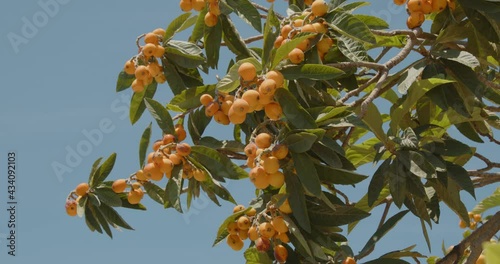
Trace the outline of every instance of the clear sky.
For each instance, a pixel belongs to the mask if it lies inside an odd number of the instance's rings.
[[[116,77],[126,60],[136,53],[135,38],[158,27],[164,27],[175,17],[181,14],[177,0],[120,1],[116,0],[102,1],[51,0],[25,1],[4,0],[0,2],[0,55],[2,59],[0,74],[1,79],[0,116],[0,263],[33,263],[37,261],[56,263],[134,263],[140,261],[162,261],[168,263],[244,263],[242,252],[234,252],[224,244],[211,248],[218,226],[231,213],[233,205],[225,203],[219,208],[203,197],[194,203],[190,212],[184,216],[171,209],[165,210],[147,198],[143,200],[148,211],[143,212],[118,209],[122,215],[137,231],[114,232],[114,239],[88,231],[83,219],[67,216],[64,209],[65,197],[78,183],[86,181],[92,163],[99,157],[118,152],[117,163],[109,179],[123,178],[138,169],[137,152],[140,135],[151,119],[147,112],[136,125],[131,126],[127,114],[131,91],[115,93]],[[17,240],[16,257],[7,256],[6,238],[7,226],[6,161],[8,151],[15,151],[17,159]],[[399,228],[381,241],[373,257],[417,243],[422,253],[430,255],[425,246],[419,223],[415,217],[409,215],[401,221]],[[457,243],[461,237],[457,217],[442,205],[442,224],[435,225],[431,232],[433,254],[441,255],[439,250],[442,240],[447,245]],[[361,11],[388,20],[393,28],[405,27],[406,14],[403,9],[395,7],[390,0],[376,1]],[[348,237],[355,252],[359,251],[374,230],[379,218],[373,217],[363,222]],[[237,201],[246,205],[254,194],[253,186],[245,180],[238,182],[232,181],[227,184]],[[91,148],[78,160],[66,161],[68,153],[85,144]],[[172,96],[166,85],[161,85],[155,98],[165,104]],[[68,165],[73,170],[58,176],[51,165],[56,162]],[[226,56],[221,59],[220,71],[211,73],[208,79],[213,82],[215,74],[224,75],[225,66],[231,57]],[[230,130],[214,126],[207,132],[231,138]],[[85,135],[99,129],[104,137],[98,142],[90,142]],[[366,191],[366,183],[356,188],[343,188],[355,197]],[[491,193],[492,188],[477,190],[478,200]],[[462,193],[470,210],[475,202],[468,194]],[[277,10],[284,15],[285,1],[277,0]],[[154,124],[153,138],[161,137],[159,128]],[[111,124],[109,130],[103,131],[99,125],[104,122]],[[243,36],[250,36],[254,33],[245,27]],[[374,168],[368,167],[360,172],[371,174]],[[483,153],[491,153],[494,147],[485,147]],[[16,35],[18,43],[13,45],[12,40]],[[261,4],[268,6],[267,1],[259,0]],[[186,34],[177,37],[186,40]]]

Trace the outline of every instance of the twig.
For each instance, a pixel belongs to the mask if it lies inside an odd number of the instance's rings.
[[[392,47],[384,47],[384,49],[382,51],[377,57],[377,58],[373,61],[378,62],[389,52]]]
[[[252,5],[258,9],[267,13],[269,12],[269,9],[263,6],[252,2]],[[275,12],[274,12],[276,17],[281,20],[283,20],[285,17]]]
[[[371,62],[359,61],[355,61],[357,62],[344,62],[325,64],[328,66],[329,66],[341,69],[350,68],[366,67],[369,68],[377,70],[385,69],[385,66],[382,64]]]
[[[188,110],[173,117],[172,120],[174,121],[178,119],[182,118],[188,114],[189,114],[196,110],[197,109],[198,109],[197,107],[195,108],[188,109]]]
[[[243,39],[243,41],[245,44],[249,44],[256,41],[261,40],[265,37],[261,34],[262,35],[257,35],[252,37],[246,38],[248,39]],[[222,41],[221,46],[227,46],[227,43]]]
[[[500,106],[487,106],[483,109],[493,112],[500,112]]]
[[[385,222],[391,205],[393,200],[391,199],[387,199],[383,202],[386,204],[377,229],[380,229]],[[355,256],[355,259],[358,260],[363,258],[367,256],[373,252],[375,248],[375,244],[373,244],[370,249],[365,252],[361,255],[359,255]]]
[[[244,154],[239,153],[235,152],[225,149],[217,149],[217,151],[231,159],[246,160],[247,160],[248,157]]]
[[[354,132],[355,128],[356,127],[351,127],[344,140],[343,141],[342,148],[346,148],[351,137]]]
[[[500,90],[500,84],[493,82],[487,79],[484,75],[480,73],[476,73],[477,76],[480,81],[489,87],[495,89]]]
[[[475,263],[482,251],[482,243],[491,239],[500,229],[500,212],[498,212],[485,223],[473,232],[466,238],[453,248],[443,259],[439,260],[436,264],[450,264],[455,263],[463,256],[466,249],[470,247],[470,254],[465,263],[470,264]]]
[[[500,182],[500,173],[494,173],[482,172],[474,171],[470,171],[468,172],[470,176],[475,177],[472,181],[474,185],[474,188],[478,188],[486,186],[495,183]]]
[[[493,162],[484,156],[478,153],[474,153],[474,156],[479,159],[483,161],[487,166],[481,169],[475,170],[478,172],[482,172],[490,170],[494,168],[500,168],[500,163],[497,163]]]

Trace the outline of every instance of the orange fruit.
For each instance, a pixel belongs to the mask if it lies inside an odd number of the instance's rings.
[[[272,143],[272,136],[269,134],[264,132],[259,134],[255,137],[255,143],[258,148],[264,149],[269,147]]]
[[[277,88],[276,83],[273,79],[266,79],[260,84],[258,93],[265,96],[273,96],[276,89]]]
[[[221,103],[220,108],[225,115],[228,115],[229,114],[229,110],[231,107],[233,103],[233,101],[227,100],[226,100]]]
[[[139,189],[140,187],[141,189],[142,184],[138,182],[134,182],[132,185],[132,189],[135,190]]]
[[[304,61],[305,56],[303,51],[302,50],[298,48],[294,48],[288,55],[288,59],[294,64],[298,64]]]
[[[127,199],[130,204],[138,204],[142,199],[144,195],[144,192],[141,190],[143,189],[135,189],[130,191],[127,196]]]
[[[238,234],[239,230],[237,223],[238,222],[230,222],[227,226],[227,230],[229,234]]]
[[[248,62],[243,62],[238,68],[238,73],[241,78],[245,81],[251,81],[255,79],[257,73],[256,72],[256,68],[253,64]]]
[[[259,92],[255,90],[248,90],[244,92],[241,98],[247,102],[249,106],[247,113],[250,113],[254,111],[257,106],[259,102]]]
[[[163,173],[160,168],[161,167],[157,166],[153,163],[149,163],[144,166],[143,170],[146,177],[147,178],[156,181],[160,181],[163,177]]]
[[[248,158],[249,157],[254,157],[256,156],[257,148],[256,144],[251,142],[244,148],[244,151]]]
[[[474,214],[473,217],[474,221],[479,222],[481,222],[482,218],[480,214]]]
[[[261,163],[266,173],[271,174],[277,173],[280,167],[279,162],[279,161],[276,157],[272,156],[265,159],[261,159]]]
[[[276,49],[280,47],[281,46],[284,39],[281,35],[277,37],[273,45]]]
[[[280,233],[284,233],[288,232],[288,227],[282,216],[277,216],[272,219],[271,223],[276,231]]]
[[[281,72],[273,70],[268,72],[267,72],[265,76],[267,79],[271,79],[275,81],[277,89],[283,87],[284,83],[284,77],[282,73],[281,75]]]
[[[301,31],[302,32],[317,33],[316,28],[311,24],[306,24],[302,26]]]
[[[180,143],[176,145],[176,151],[178,155],[183,156],[188,156],[191,152],[191,148],[189,144],[185,143]]]
[[[257,213],[255,208],[251,208],[250,210],[246,212],[246,215],[249,216],[255,216],[256,214]]]
[[[248,230],[239,230],[238,235],[240,238],[240,239],[244,240],[248,239]]]
[[[233,213],[235,213],[245,210],[245,206],[243,205],[236,205],[233,209]]]
[[[201,182],[206,180],[207,179],[207,175],[206,174],[203,170],[197,169],[193,171],[193,176],[197,181]]]
[[[175,136],[171,134],[165,134],[162,139],[162,143],[165,145],[172,143],[175,141]]]
[[[112,190],[116,193],[123,193],[127,186],[127,181],[124,179],[117,179],[119,180],[115,180],[112,185]]]
[[[316,22],[312,24],[312,25],[317,33],[321,33],[322,34],[327,32],[327,27],[322,23]]]
[[[75,192],[78,196],[82,196],[86,195],[88,190],[89,190],[90,187],[89,187],[88,183],[82,183],[78,184],[75,190]]]
[[[248,230],[250,228],[251,224],[251,223],[250,219],[246,216],[242,216],[238,218],[237,223],[239,229],[242,230]]]
[[[177,139],[179,142],[184,140],[186,138],[187,134],[182,124],[177,124],[175,127],[175,132],[177,136]]]
[[[355,259],[351,257],[347,257],[343,262],[343,264],[356,264],[356,263]]]
[[[136,79],[141,80],[146,80],[149,76],[149,72],[146,66],[142,65],[138,65],[140,66],[137,66],[134,74],[135,74]]]
[[[153,56],[157,58],[158,58],[162,57],[165,53],[165,48],[161,45],[156,45],[154,50],[153,52]]]
[[[173,169],[174,165],[172,161],[169,159],[165,157],[164,157],[159,165],[160,165],[160,169],[163,173],[170,174]]]
[[[210,2],[209,5],[209,12],[217,16],[219,16],[221,13],[220,8],[218,2]]]
[[[137,93],[139,93],[143,91],[145,87],[144,82],[142,80],[137,79],[133,80],[133,81],[131,85],[132,90]]]
[[[432,0],[432,12],[440,12],[445,9],[448,3],[447,0]]]
[[[245,121],[246,117],[246,114],[244,114],[238,113],[234,111],[233,107],[231,107],[228,113],[228,116],[231,123],[236,124],[241,124]]]
[[[398,5],[402,5],[406,3],[406,0],[393,0],[394,2],[394,4]]]
[[[456,4],[455,0],[447,0],[448,7],[453,11],[456,9]]]
[[[290,241],[290,240],[287,234],[285,233],[279,233],[277,237],[282,243],[289,243]]]
[[[270,240],[267,238],[263,237],[259,237],[259,238],[255,240],[255,245],[258,251],[261,252],[267,252],[270,248]]]
[[[276,231],[272,224],[268,222],[264,222],[259,225],[259,231],[261,236],[268,239],[273,238],[276,232]]]
[[[309,6],[313,4],[312,3],[315,1],[313,0],[304,0],[304,3]]]
[[[459,223],[459,227],[463,229],[465,229],[467,226],[466,222],[461,219],[460,219]]]
[[[162,73],[160,73],[160,74],[154,77],[154,80],[159,84],[165,83],[166,81],[166,76]]]
[[[126,62],[124,66],[124,70],[127,74],[131,75],[135,74],[135,70],[136,70],[134,62],[129,60],[129,61]]]
[[[219,106],[218,102],[210,102],[205,108],[205,115],[209,117],[214,116],[217,111],[219,110]]]
[[[147,67],[148,71],[149,71],[150,75],[151,76],[155,77],[156,76],[162,72],[162,68],[161,67],[157,62],[152,62],[154,63],[150,63]]]
[[[159,41],[158,36],[154,33],[150,32],[152,33],[147,33],[144,37],[144,42],[147,43],[152,43],[150,44],[158,45]]]
[[[205,25],[208,27],[214,27],[218,22],[218,16],[210,12],[207,12],[204,19]]]
[[[255,168],[256,164],[255,163],[255,158],[253,157],[248,157],[246,163],[247,167],[252,169]]]
[[[143,170],[138,170],[135,175],[137,180],[142,181],[147,181],[147,177],[145,175]]]
[[[229,117],[222,112],[224,111],[218,110],[214,115],[214,120],[218,123],[224,125],[229,125],[230,123]]]
[[[432,13],[432,4],[427,0],[420,0],[421,2],[421,10],[424,14],[428,14]]]
[[[182,156],[179,155],[175,153],[169,155],[169,159],[173,162],[174,165],[178,165],[182,163]]]
[[[153,161],[153,157],[155,153],[156,152],[152,152],[148,154],[147,159],[147,163],[152,163]]]
[[[245,100],[241,99],[236,99],[233,103],[231,107],[236,114],[243,115],[247,113],[250,108],[250,107],[249,103]]]
[[[77,214],[77,205],[76,201],[72,200],[73,201],[66,201],[65,205],[66,213],[70,216],[76,216]]]
[[[425,20],[425,17],[423,13],[421,12],[413,12],[415,13],[411,13],[407,20],[407,25],[409,29],[412,29],[421,26]]]
[[[204,9],[205,7],[205,1],[203,0],[192,0],[192,6],[195,11],[200,11]]]
[[[293,29],[291,25],[287,24],[288,25],[285,25],[281,28],[280,35],[283,39],[285,39],[289,37],[289,34],[292,30]]]
[[[487,262],[486,263],[486,259],[485,255],[481,254],[476,261],[475,264],[486,264]]]
[[[328,5],[325,1],[321,0],[316,0],[312,3],[311,7],[311,11],[313,15],[317,16],[321,16],[325,15],[328,11]]]
[[[278,171],[274,173],[269,175],[270,181],[270,185],[275,188],[280,188],[284,185],[285,179],[285,177],[283,173],[279,171]]]
[[[288,154],[289,151],[287,145],[283,144],[278,144],[274,146],[272,150],[272,155],[278,159],[280,160],[285,158]]]
[[[237,234],[232,234],[234,235],[229,235],[227,238],[227,242],[228,244],[233,250],[238,251],[242,249],[244,245],[244,243],[241,239]]]
[[[190,12],[188,11],[192,10],[193,6],[191,0],[181,0],[179,4],[182,11],[185,12]]]
[[[166,34],[166,31],[162,28],[157,28],[151,32],[162,37]]]
[[[259,235],[255,226],[251,226],[248,230],[248,238],[252,241],[254,241],[258,239],[259,237]]]
[[[333,40],[330,38],[326,36],[324,36],[316,45],[318,52],[323,53],[324,53],[328,52],[333,45]]]
[[[144,45],[142,49],[142,53],[147,57],[150,57],[154,55],[156,47],[156,45],[151,43],[148,43]]]
[[[270,102],[269,104],[265,105],[265,108],[264,108],[266,116],[270,119],[273,120],[278,120],[282,117],[283,113],[283,111],[279,103],[275,102]]]
[[[420,12],[422,11],[422,7],[421,0],[409,0],[407,3],[407,9],[408,9],[410,13],[419,12]]]
[[[288,214],[292,213],[292,210],[288,201],[288,199],[287,199],[278,207],[279,211],[283,213]]]
[[[203,94],[200,98],[200,102],[203,106],[207,106],[214,101],[213,97],[209,94]]]
[[[274,256],[277,262],[281,263],[285,263],[287,259],[288,255],[288,252],[286,248],[282,245],[276,245],[274,249]]]
[[[249,177],[250,181],[254,184],[257,189],[264,189],[268,187],[270,183],[269,184],[270,180],[269,177],[262,166],[258,166],[252,169],[251,169],[249,173]]]

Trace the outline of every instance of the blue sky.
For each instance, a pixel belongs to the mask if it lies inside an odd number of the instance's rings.
[[[130,90],[117,94],[115,88],[116,77],[126,60],[136,53],[135,40],[136,36],[167,25],[175,17],[181,14],[177,1],[94,1],[55,0],[23,1],[0,1],[1,70],[0,123],[0,207],[3,213],[6,207],[5,167],[8,151],[15,151],[17,155],[17,257],[7,256],[6,243],[7,219],[4,213],[0,214],[0,263],[30,263],[34,261],[57,263],[102,263],[109,261],[132,263],[137,261],[164,260],[168,263],[243,263],[242,252],[234,252],[224,244],[211,248],[218,226],[231,213],[233,205],[225,202],[220,208],[203,198],[193,204],[191,211],[184,216],[171,209],[165,211],[147,198],[143,201],[149,210],[145,212],[118,210],[137,231],[116,232],[113,240],[88,230],[83,219],[67,217],[64,208],[66,195],[79,183],[87,180],[89,168],[96,158],[118,152],[118,158],[110,179],[123,178],[138,169],[137,152],[140,135],[151,119],[147,112],[137,124],[131,126],[126,113],[131,94]],[[418,222],[414,217],[407,216],[396,231],[389,234],[378,246],[373,256],[417,243],[424,254],[428,255]],[[441,255],[439,250],[442,240],[447,245],[457,243],[461,237],[457,217],[443,206],[441,224],[435,226],[431,233],[434,254]],[[362,11],[389,20],[393,28],[405,27],[406,13],[392,5],[392,1],[376,1]],[[379,218],[373,216],[348,236],[355,251],[359,251],[375,228]],[[227,186],[240,203],[247,204],[254,194],[247,180],[238,182],[230,181]],[[86,144],[90,149],[71,164],[66,161],[68,153]],[[110,130],[102,131],[102,141],[91,143],[85,134],[97,132],[103,122],[108,124]],[[171,95],[166,85],[161,85],[155,98],[164,103],[170,101]],[[230,130],[212,125],[208,133],[231,137]],[[57,175],[52,166],[56,162],[69,165],[71,171]],[[343,188],[356,198],[367,189],[365,184],[355,188]],[[492,192],[491,188],[477,190],[478,200]],[[277,0],[277,10],[284,14],[285,1]],[[475,202],[467,194],[463,194],[470,210]],[[230,57],[226,56],[221,59],[220,69],[224,69]],[[223,71],[211,73],[206,79],[213,82],[215,74],[224,75]],[[23,37],[18,44],[11,44],[15,35]],[[159,129],[154,127],[153,139],[160,137]],[[46,10],[40,3],[57,3]],[[492,153],[493,147],[485,146],[483,153]],[[254,34],[245,25],[244,36]],[[374,169],[366,167],[361,173],[370,174]],[[33,23],[35,30],[24,28],[27,23]],[[177,37],[185,41],[186,34]],[[268,6],[266,1],[255,1]]]

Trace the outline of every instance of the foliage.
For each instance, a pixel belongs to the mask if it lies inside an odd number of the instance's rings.
[[[73,192],[68,199],[77,199],[77,214],[84,217],[90,230],[112,235],[110,227],[132,229],[112,207],[146,210],[141,204],[129,197],[135,192],[142,198],[142,188],[150,198],[167,208],[173,208],[182,213],[203,190],[217,206],[221,199],[237,204],[230,192],[221,183],[230,180],[250,179],[256,188],[256,198],[246,210],[236,210],[219,228],[214,245],[225,239],[233,239],[229,225],[247,217],[253,226],[260,226],[281,216],[285,221],[290,244],[282,237],[266,237],[265,230],[258,229],[258,238],[244,253],[247,263],[270,263],[279,257],[275,247],[284,244],[287,263],[340,263],[350,256],[358,260],[369,255],[377,243],[409,212],[421,220],[423,233],[428,243],[427,227],[440,222],[440,207],[446,205],[469,227],[473,222],[462,200],[463,191],[475,198],[475,188],[494,183],[484,179],[485,173],[498,179],[498,173],[488,171],[500,167],[457,138],[450,130],[456,128],[459,133],[474,142],[483,143],[485,138],[498,144],[492,132],[500,128],[500,120],[497,114],[500,97],[498,66],[499,50],[498,1],[450,1],[444,10],[426,16],[432,28],[426,33],[419,27],[408,30],[386,31],[387,23],[380,18],[352,13],[369,2],[330,1],[326,13],[318,16],[303,0],[290,1],[286,16],[248,1],[221,0],[204,3],[197,14],[185,13],[174,19],[165,29],[155,30],[153,36],[146,34],[139,53],[130,59],[132,71],[126,67],[118,76],[116,91],[121,92],[131,87],[134,91],[130,108],[130,121],[134,125],[148,109],[158,127],[149,125],[140,138],[138,171],[126,179],[127,192],[115,182],[105,180],[112,170],[116,156],[112,155],[101,164],[99,158],[91,169],[88,194],[77,198]],[[340,226],[348,225],[349,231],[370,217],[370,211],[379,206],[387,208],[378,228],[356,255],[346,241]],[[366,263],[409,263],[404,258],[426,258],[413,250],[413,246],[387,253]],[[221,51],[235,54],[227,70],[217,83],[205,83],[201,75],[218,69]],[[203,135],[208,124],[214,121],[226,125],[233,123],[234,138],[222,139]],[[363,181],[370,181],[365,197],[354,203],[337,188],[342,185],[356,185]],[[231,19],[233,13],[263,35],[244,40]],[[498,189],[493,195],[480,203],[472,212],[477,215],[498,204]],[[168,102],[163,98],[153,99],[158,85],[166,81],[175,96]],[[464,167],[474,156],[487,163],[485,169],[467,171]],[[356,173],[357,168],[370,163],[377,165],[374,174],[365,176]],[[392,48],[398,54],[383,63],[373,56],[381,50],[383,54]],[[191,27],[192,31],[188,41],[175,40],[175,34]],[[161,129],[164,137],[154,142],[150,140],[152,129]],[[261,90],[268,79],[274,83],[269,96]],[[386,220],[388,209],[393,203],[401,210]],[[183,145],[186,125],[194,146]],[[244,96],[258,90],[259,96],[255,104]],[[153,56],[146,54],[149,43],[161,54]],[[261,146],[260,134],[270,135],[269,144]],[[277,148],[284,145],[288,149],[283,157],[278,157]],[[256,72],[248,78],[242,71],[245,66]],[[407,56],[413,52],[423,57],[412,62]],[[284,78],[283,84],[270,75],[276,73]],[[271,159],[277,159],[278,168],[271,170]],[[245,109],[241,115],[235,114],[237,104]],[[140,75],[141,65],[148,70],[146,78]],[[186,206],[181,206],[181,197],[186,193]],[[213,26],[206,18],[216,14]],[[260,11],[266,10],[263,25]],[[154,150],[147,156],[147,149],[152,145]],[[255,145],[256,154],[247,150]],[[247,160],[243,166],[236,160]],[[295,62],[295,55],[304,56]],[[260,177],[267,178],[262,186]],[[156,64],[161,70],[155,73]]]

